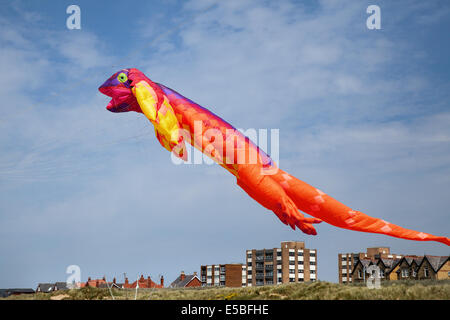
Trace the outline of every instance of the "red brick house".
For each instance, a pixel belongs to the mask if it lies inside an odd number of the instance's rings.
[[[138,284],[138,288],[163,288],[164,286],[164,278],[162,275],[160,279],[160,284],[154,283],[148,275],[147,279],[145,279],[142,274],[141,277],[137,280],[130,284],[127,277],[126,279],[125,277],[125,283],[123,284],[123,288],[135,288]]]
[[[92,280],[91,277],[88,277],[88,281],[84,283],[81,283],[80,287],[94,287],[98,288],[102,286],[100,285],[106,285],[106,281],[104,276],[102,279],[96,279]]]
[[[117,283],[115,277],[112,282],[107,283],[105,277],[101,279],[95,279],[93,280],[89,277],[87,282],[81,283],[80,287],[85,287],[108,288],[106,287],[115,288],[136,288],[138,283],[138,288],[164,288],[164,279],[161,275],[160,284],[158,284],[151,280],[150,276],[144,278],[142,274],[139,279],[131,283],[130,284],[128,278],[125,278],[125,283]]]

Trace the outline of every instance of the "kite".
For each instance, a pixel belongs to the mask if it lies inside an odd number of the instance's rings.
[[[323,221],[340,228],[363,232],[383,234],[399,238],[420,241],[437,241],[450,246],[449,238],[403,228],[387,221],[369,216],[359,211],[353,210],[320,190],[279,169],[272,159],[246,136],[212,112],[164,85],[152,81],[136,68],[119,70],[98,88],[100,92],[112,98],[106,108],[112,112],[125,112],[132,111],[143,113],[154,126],[156,137],[163,147],[180,159],[187,160],[187,151],[185,143],[189,143],[212,159],[236,177],[238,185],[252,198],[264,207],[274,212],[281,221],[293,229],[298,228],[308,235],[317,235],[314,225]],[[309,214],[314,218],[305,217],[302,212]]]

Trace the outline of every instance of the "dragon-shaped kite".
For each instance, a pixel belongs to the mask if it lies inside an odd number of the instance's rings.
[[[237,178],[237,184],[251,197],[266,208],[274,212],[283,223],[293,228],[297,227],[307,234],[317,235],[314,225],[323,221],[338,227],[363,232],[378,233],[400,238],[421,241],[437,241],[450,246],[449,238],[403,228],[383,220],[369,216],[359,211],[353,210],[321,191],[279,169],[269,156],[244,135],[218,116],[169,88],[150,80],[140,71],[134,68],[120,70],[112,75],[98,90],[104,94],[113,98],[106,107],[110,112],[124,112],[133,111],[143,113],[155,127],[156,136],[164,148],[174,153],[177,157],[187,160],[186,141],[207,155]],[[311,215],[316,218],[305,217],[300,210]]]

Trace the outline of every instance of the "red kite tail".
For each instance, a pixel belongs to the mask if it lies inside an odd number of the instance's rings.
[[[430,234],[404,228],[380,219],[369,216],[361,212],[353,210],[321,191],[279,169],[278,172],[271,177],[278,182],[300,210],[305,212],[328,223],[338,227],[361,232],[377,233],[410,240],[423,241],[436,241],[450,246],[450,239],[443,236],[437,236]]]

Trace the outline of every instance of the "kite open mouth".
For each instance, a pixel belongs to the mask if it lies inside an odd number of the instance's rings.
[[[119,87],[105,86],[101,86],[99,89],[100,92],[112,98],[106,107],[106,109],[112,112],[124,112],[129,111],[130,104],[128,103],[133,96],[131,90],[128,88]]]

